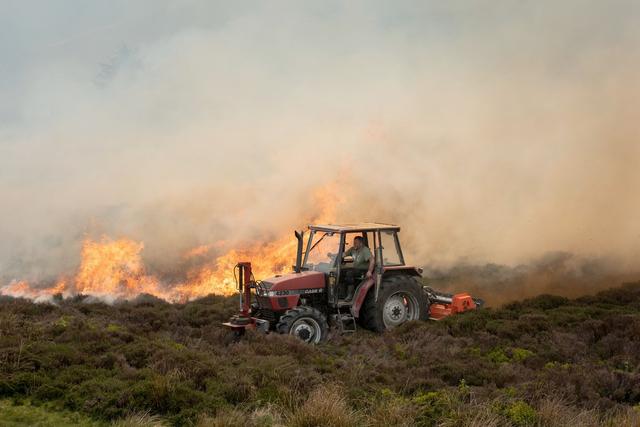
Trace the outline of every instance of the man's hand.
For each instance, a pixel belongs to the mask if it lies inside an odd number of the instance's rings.
[[[369,264],[368,269],[366,274],[366,278],[369,279],[372,277],[375,266],[375,256],[371,255],[369,259]]]

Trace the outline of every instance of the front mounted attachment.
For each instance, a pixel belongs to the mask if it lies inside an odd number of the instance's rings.
[[[247,327],[257,328],[266,332],[269,328],[268,321],[251,317],[251,288],[256,286],[253,278],[252,271],[250,262],[240,262],[235,267],[234,272],[234,276],[236,280],[236,288],[239,293],[239,313],[231,317],[228,322],[223,323],[224,326],[229,328],[239,335],[243,334]]]

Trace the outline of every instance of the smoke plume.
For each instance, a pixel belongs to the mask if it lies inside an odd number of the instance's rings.
[[[472,265],[536,266],[551,253],[564,253],[584,266],[597,262],[601,271],[632,276],[640,251],[640,136],[638,100],[640,96],[640,9],[632,2],[567,1],[563,2],[464,1],[352,2],[291,2],[227,4],[196,0],[184,3],[155,1],[76,4],[70,0],[36,7],[28,2],[12,3],[0,17],[0,201],[0,284],[21,280],[47,284],[77,269],[84,239],[104,235],[144,242],[143,256],[149,274],[170,278],[183,276],[186,252],[200,246],[213,247],[210,257],[250,243],[274,241],[318,216],[317,190],[330,187],[333,220],[394,222],[402,226],[401,236],[409,261],[441,273]],[[524,295],[541,288],[523,279],[510,296]],[[480,280],[486,289],[496,284]],[[471,276],[464,282],[477,287]]]

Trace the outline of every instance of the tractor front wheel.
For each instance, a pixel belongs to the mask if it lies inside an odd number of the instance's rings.
[[[375,291],[373,287],[367,294],[361,310],[361,323],[368,329],[378,332],[394,328],[408,321],[415,320],[428,320],[428,304],[420,283],[415,277],[406,275],[394,275],[383,278],[377,302],[375,298]]]
[[[328,332],[328,326],[326,318],[324,314],[315,308],[306,306],[299,306],[285,312],[281,317],[275,328],[279,333],[292,335],[305,342],[316,344],[326,340]]]

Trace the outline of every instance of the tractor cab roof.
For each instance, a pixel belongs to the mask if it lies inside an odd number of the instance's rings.
[[[386,230],[399,231],[400,227],[396,225],[379,223],[370,223],[364,222],[362,223],[329,224],[319,224],[309,225],[309,229],[313,230],[329,232],[336,232],[340,233],[349,232],[369,231]]]

